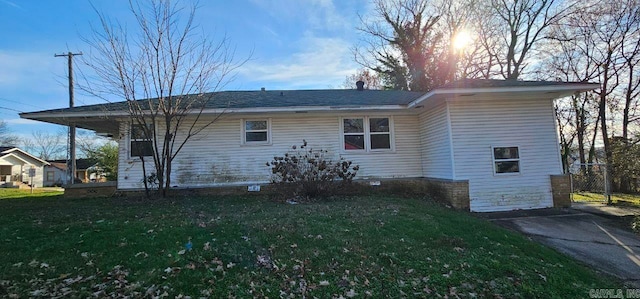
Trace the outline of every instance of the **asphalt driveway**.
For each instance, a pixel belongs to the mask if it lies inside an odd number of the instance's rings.
[[[516,230],[540,242],[556,249],[603,272],[619,277],[630,287],[640,287],[640,237],[627,230],[621,229],[614,219],[607,218],[575,209],[546,209],[535,211],[522,211],[491,213],[481,216],[489,219],[497,224]]]

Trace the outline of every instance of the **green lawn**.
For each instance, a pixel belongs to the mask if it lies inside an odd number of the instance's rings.
[[[627,204],[640,205],[640,195],[626,194],[611,194],[612,203],[617,204]],[[606,202],[606,199],[603,193],[579,192],[581,193],[573,193],[573,201],[587,201],[602,202]]]
[[[361,197],[308,204],[293,205],[270,201],[266,198],[234,196],[147,201],[121,198],[101,199],[66,199],[54,196],[4,200],[0,202],[0,297],[80,297],[188,295],[194,297],[319,297],[404,297],[431,298],[436,296],[573,298],[587,297],[589,289],[622,287],[616,280],[596,273],[567,257],[521,236],[465,213],[456,212],[424,200],[380,197]],[[185,248],[191,239],[192,251]]]
[[[63,191],[55,190],[51,188],[34,188],[33,192],[29,189],[0,188],[0,200],[4,199],[21,198],[27,198],[32,197],[39,198],[43,198],[51,196],[59,196],[63,194]]]

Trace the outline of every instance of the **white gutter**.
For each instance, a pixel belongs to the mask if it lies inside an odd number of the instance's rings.
[[[304,106],[282,107],[263,107],[241,108],[225,108],[203,109],[202,114],[243,113],[262,113],[285,112],[301,112],[342,111],[382,110],[403,110],[408,107],[405,105],[385,105],[369,106],[354,105],[350,106]],[[131,116],[127,111],[79,111],[77,112],[43,112],[21,113],[19,117],[23,118],[37,120],[40,118],[90,118],[99,117],[106,118],[110,117]],[[197,113],[198,109],[192,109]]]

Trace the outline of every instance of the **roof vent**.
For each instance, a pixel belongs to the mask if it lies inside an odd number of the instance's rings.
[[[363,91],[364,89],[364,81],[360,80],[356,82],[356,86],[358,91]]]
[[[261,87],[261,91],[266,91],[266,88],[265,87]]]

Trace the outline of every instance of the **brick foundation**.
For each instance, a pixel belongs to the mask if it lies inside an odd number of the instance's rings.
[[[571,206],[571,200],[570,196],[571,190],[571,180],[569,175],[551,175],[550,177],[553,197],[553,206],[556,208],[567,208]]]
[[[425,178],[424,180],[441,188],[443,192],[444,200],[449,203],[453,207],[457,209],[466,211],[470,211],[469,181],[465,180],[453,180],[443,179],[429,178]]]
[[[65,186],[64,197],[69,198],[75,198],[98,197],[109,197],[113,195],[116,191],[116,182],[106,182],[102,183],[86,183],[69,185]]]

